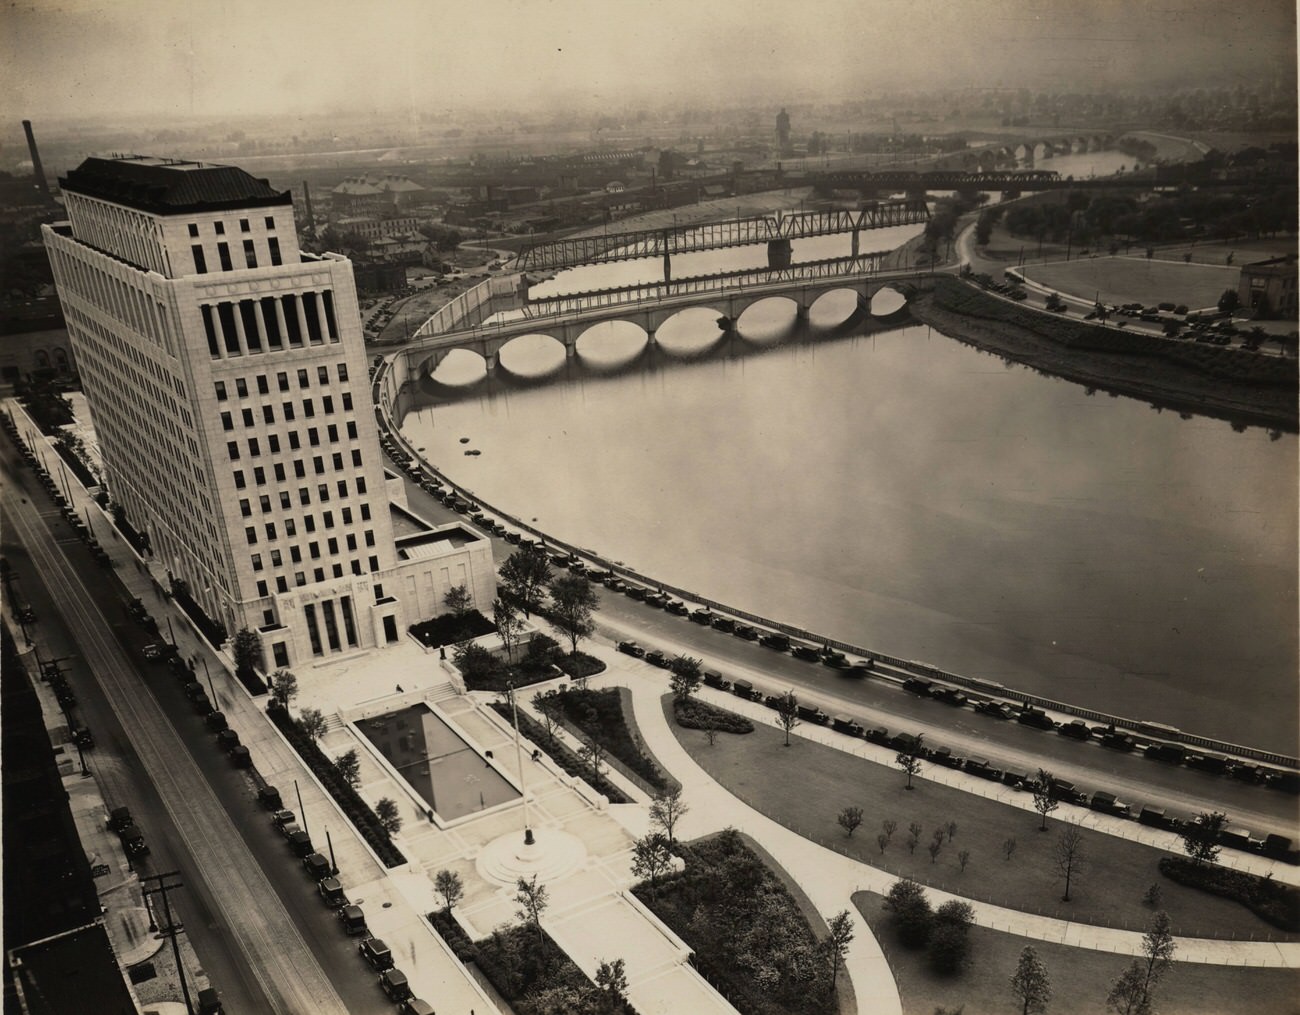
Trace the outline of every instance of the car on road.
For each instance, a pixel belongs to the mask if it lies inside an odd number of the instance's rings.
[[[980,701],[975,706],[975,712],[990,716],[997,719],[1008,720],[1012,717],[1012,710],[1006,703],[991,701]]]
[[[253,765],[251,753],[248,747],[242,744],[236,746],[228,752],[228,758],[233,766],[240,769],[251,768]]]
[[[819,660],[820,656],[818,650],[812,646],[800,644],[791,648],[790,653],[794,658],[809,662],[815,662]]]
[[[317,888],[322,900],[332,909],[338,909],[349,904],[349,900],[339,880],[331,875],[318,880]]]
[[[307,832],[295,826],[294,830],[288,833],[285,837],[292,853],[300,858],[305,857],[314,851],[312,842]]]
[[[240,745],[240,738],[236,731],[227,728],[219,732],[216,736],[216,742],[219,749],[228,754]]]
[[[152,662],[162,661],[166,655],[165,646],[161,643],[156,642],[147,644],[143,647],[142,652],[145,659]]]
[[[735,622],[732,618],[720,616],[714,616],[710,624],[714,629],[724,633],[734,633],[735,627]]]
[[[223,1015],[225,1010],[216,989],[209,987],[198,992],[197,999],[197,1009],[198,1015]]]
[[[1077,719],[1067,723],[1063,723],[1057,727],[1058,734],[1070,738],[1083,741],[1088,741],[1091,737],[1091,732],[1087,724],[1082,720]]]
[[[408,999],[400,1006],[399,1011],[400,1015],[436,1015],[435,1009],[427,1002],[419,998],[412,997]]]
[[[313,852],[300,860],[304,871],[318,884],[332,875],[331,866],[328,858],[318,852]]]
[[[129,858],[133,858],[148,855],[150,851],[142,832],[135,824],[130,824],[120,830],[118,834],[124,850]]]
[[[260,787],[258,791],[258,800],[262,807],[268,810],[275,811],[282,809],[282,801],[281,796],[278,790],[275,786],[267,784]]]
[[[671,660],[665,653],[660,650],[655,649],[646,653],[644,657],[645,661],[657,667],[667,669],[671,667]]]
[[[687,616],[689,613],[689,609],[683,601],[674,599],[670,599],[666,604],[664,608],[668,613],[679,616]]]
[[[223,712],[219,711],[214,711],[209,713],[205,718],[205,723],[209,730],[219,734],[228,729],[228,722]]]
[[[394,962],[391,951],[384,941],[375,937],[367,937],[358,943],[358,952],[374,970],[381,972],[393,968]]]
[[[1017,718],[1018,723],[1038,729],[1049,730],[1055,729],[1057,724],[1043,710],[1029,706],[1022,708]]]
[[[853,662],[847,671],[850,676],[859,677],[863,677],[870,673],[874,668],[874,662],[870,659]]]
[[[841,652],[827,648],[824,648],[820,654],[820,660],[822,665],[835,669],[847,669],[849,666],[849,661],[846,655]]]
[[[344,905],[335,912],[346,933],[350,936],[358,934],[365,934],[368,930],[364,914],[360,906],[348,903]]]
[[[126,807],[118,807],[110,811],[107,821],[107,826],[111,831],[119,833],[125,828],[132,825],[134,823],[128,808]]]
[[[281,808],[274,811],[271,816],[272,824],[283,834],[287,834],[284,830],[289,826],[298,827],[296,821],[296,814],[291,810]]]
[[[391,968],[379,974],[377,983],[390,1000],[397,1002],[402,1002],[414,997],[406,975],[401,971],[395,968]]]
[[[744,624],[739,624],[732,633],[737,637],[749,641],[755,641],[759,638],[759,633],[757,629],[750,625]]]
[[[628,640],[618,642],[618,651],[636,658],[643,658],[645,655],[645,649],[636,642]]]
[[[711,626],[713,619],[713,613],[707,608],[700,608],[691,612],[689,616],[690,620],[703,626]]]

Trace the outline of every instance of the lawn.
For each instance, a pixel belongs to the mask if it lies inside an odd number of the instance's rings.
[[[1020,1011],[1008,986],[1024,947],[1031,944],[1047,967],[1054,996],[1047,1010],[1054,1015],[1104,1012],[1106,990],[1128,963],[1123,956],[1039,941],[975,926],[968,928],[972,956],[964,973],[955,977],[939,976],[929,969],[925,950],[910,951],[899,945],[890,925],[890,915],[882,909],[883,896],[870,892],[858,892],[852,900],[882,946],[898,987],[904,1015],[931,1015],[940,1006],[953,1010],[963,1005],[971,1015],[1011,1015]],[[1158,1010],[1179,1015],[1296,1015],[1300,1010],[1300,972],[1289,969],[1264,969],[1175,962],[1158,988],[1156,998]]]
[[[873,763],[795,736],[791,749],[783,746],[783,734],[773,726],[759,725],[749,737],[718,737],[711,747],[701,732],[673,728],[683,746],[712,777],[751,806],[802,835],[873,866],[972,899],[1064,919],[1145,931],[1152,912],[1140,901],[1150,885],[1158,882],[1176,934],[1184,936],[1300,939],[1273,928],[1236,903],[1176,884],[1159,873],[1156,863],[1165,852],[1131,841],[1082,828],[1086,868],[1072,885],[1070,904],[1061,901],[1062,889],[1055,879],[1050,856],[1063,822],[1049,817],[1049,832],[1038,832],[1038,814],[925,780],[926,764],[909,793],[900,769]],[[926,848],[935,828],[955,821],[958,830],[933,863]],[[848,838],[835,818],[847,806],[859,806],[866,812],[861,829]],[[875,841],[885,819],[895,820],[898,826],[883,855]],[[908,826],[914,821],[922,826],[921,841],[913,854],[907,850]],[[1003,858],[1002,843],[1015,836],[1017,847],[1010,861]],[[961,871],[957,854],[964,849],[971,853],[966,871]]]
[[[1088,257],[1068,261],[1026,265],[1022,270],[1027,279],[1056,290],[1090,300],[1099,292],[1102,302],[1109,304],[1173,302],[1197,309],[1214,306],[1226,288],[1237,289],[1240,272],[1239,266],[1212,265],[1147,259],[1139,254],[1134,256]]]

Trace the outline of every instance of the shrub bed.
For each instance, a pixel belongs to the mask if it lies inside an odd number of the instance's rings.
[[[338,803],[347,817],[385,865],[391,868],[405,863],[406,859],[397,848],[371,808],[343,778],[336,767],[313,740],[304,733],[285,708],[268,708],[268,714],[290,743],[315,774],[322,785]]]
[[[256,697],[267,693],[268,689],[267,685],[258,673],[252,667],[237,667],[236,672],[237,678],[250,694]]]
[[[710,728],[720,732],[739,734],[753,733],[754,727],[753,722],[746,717],[693,698],[685,701],[673,700],[673,710],[677,723],[684,728],[705,730]]]
[[[675,848],[686,864],[683,870],[660,879],[653,893],[646,881],[634,886],[634,894],[695,950],[695,964],[703,976],[720,989],[741,1015],[829,1015],[839,1009],[828,956],[781,881],[746,844],[733,828],[707,840]]]
[[[463,928],[446,909],[429,912],[427,917],[434,929],[453,951],[462,963],[477,962],[477,949]]]
[[[56,451],[74,473],[83,487],[88,489],[98,486],[99,482],[86,465],[72,448],[68,446],[63,440],[55,441],[54,447]]]
[[[225,627],[208,616],[193,599],[186,588],[180,582],[173,585],[172,594],[175,601],[191,619],[212,646],[220,646],[227,638]]]
[[[590,737],[594,737],[604,745],[608,753],[655,789],[667,789],[669,781],[633,738],[623,707],[619,689],[582,690],[568,687],[553,694],[542,695],[537,702],[538,706],[556,717],[561,717]]]
[[[1162,874],[1177,882],[1238,902],[1272,925],[1288,932],[1300,931],[1300,892],[1269,877],[1262,877],[1209,864],[1197,864],[1187,858],[1165,857],[1158,862]]]
[[[503,653],[489,650],[474,644],[458,646],[454,654],[455,663],[464,676],[467,688],[473,690],[506,691],[511,684],[518,688],[564,676],[559,664],[564,657],[553,639],[539,634],[532,638],[519,662],[511,663]]]
[[[549,740],[545,727],[521,710],[518,715],[520,733],[535,743],[544,747],[548,754],[567,774],[584,779],[592,788],[606,796],[610,803],[631,803],[631,799],[603,775],[598,778],[592,775],[591,766],[573,751],[557,740]],[[492,703],[491,707],[509,723],[512,718],[510,706],[505,703]]]
[[[436,648],[472,639],[496,630],[495,625],[477,610],[473,610],[461,616],[449,613],[412,625],[409,630],[425,647]]]
[[[606,665],[602,660],[582,652],[578,651],[573,653],[560,655],[556,663],[566,674],[575,679],[585,679],[605,671]]]

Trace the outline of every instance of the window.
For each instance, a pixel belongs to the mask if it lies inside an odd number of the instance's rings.
[[[282,594],[287,592],[288,588],[287,582],[284,576],[276,576],[276,583],[277,592]],[[281,662],[278,652],[276,658],[277,666],[283,666],[287,665],[287,654],[284,662]],[[275,649],[283,651],[283,643],[276,643]]]
[[[352,569],[352,573],[355,575],[362,575],[363,572],[361,564],[359,560],[354,559],[351,563]]]
[[[272,266],[278,266],[282,264],[279,241],[277,237],[268,237],[268,243]]]
[[[309,442],[310,445],[314,447],[319,446],[320,442],[318,428],[312,427],[307,430]]]
[[[342,399],[342,406],[345,411],[352,411],[353,405],[352,396],[350,392],[344,392],[341,397]]]
[[[218,381],[214,384],[217,401],[223,401],[227,400],[227,388],[225,382],[221,381]]]
[[[265,580],[259,580],[256,585],[258,596],[261,598],[265,598],[268,594],[268,587]],[[271,613],[271,611],[266,611],[266,613]]]
[[[193,238],[199,236],[199,229],[197,223],[188,223],[188,235]]]
[[[234,473],[235,484],[237,489],[244,489],[246,485],[244,473],[240,470],[236,470]]]
[[[292,545],[290,548],[290,558],[293,563],[300,563],[302,558],[300,548],[296,545]]]
[[[370,506],[366,503],[360,504],[360,513],[362,521],[369,521],[371,517]]]
[[[253,554],[251,557],[252,566],[254,571],[259,571],[263,570],[263,562],[261,554]]]
[[[325,472],[325,468],[323,459],[320,455],[313,458],[313,467],[316,475],[323,475]]]
[[[255,527],[251,526],[247,526],[245,531],[246,533],[246,539],[249,545],[255,545],[257,542],[257,533]]]
[[[289,509],[291,506],[291,499],[288,491],[281,490],[279,495],[280,503],[280,507],[283,509]]]
[[[313,570],[313,577],[316,582],[320,582],[324,580],[324,572],[323,568],[318,567]]]
[[[285,481],[286,477],[285,469],[283,463],[275,463],[273,466],[274,474],[277,481],[281,482]]]
[[[270,454],[278,453],[280,450],[279,436],[275,434],[268,435],[268,443]]]
[[[297,372],[300,390],[309,387],[309,375],[307,369],[299,369]]]
[[[256,376],[256,385],[259,393],[264,395],[269,393],[269,387],[267,375],[260,374]]]
[[[378,558],[375,556],[371,556],[368,558],[369,570],[373,573],[379,570]]]
[[[271,216],[266,216],[265,219],[265,225],[266,229],[271,230],[275,228],[275,219]]]
[[[223,271],[231,271],[233,268],[228,243],[221,242],[217,244],[220,264]]]
[[[350,507],[344,507],[341,511],[342,523],[349,526],[352,522],[352,512]]]
[[[196,273],[203,274],[207,272],[206,263],[206,259],[202,245],[192,245],[192,254]]]
[[[299,489],[300,503],[305,506],[309,506],[311,502],[310,497],[310,492],[308,488],[304,487]]]
[[[270,555],[270,559],[272,567],[278,567],[282,565],[282,552],[278,549],[272,549]]]
[[[327,541],[327,546],[328,552],[332,555],[338,554],[338,540],[334,537],[330,537]]]
[[[286,372],[279,372],[277,375],[277,381],[278,387],[281,392],[285,392],[289,390],[289,380]]]
[[[300,449],[300,441],[298,431],[290,431],[289,436],[290,448],[294,450]]]
[[[330,498],[328,485],[324,483],[318,484],[318,498],[323,503],[328,502]]]
[[[254,468],[254,476],[255,484],[259,486],[265,485],[265,471],[263,467],[258,466]]]
[[[266,523],[265,527],[266,537],[269,541],[274,541],[276,538],[276,526],[274,522]]]
[[[337,452],[332,455],[332,463],[335,471],[339,471],[343,469],[343,457],[341,452]]]
[[[251,503],[249,499],[245,498],[239,501],[241,515],[248,518],[251,514]]]
[[[375,547],[375,539],[373,530],[365,530],[363,534],[364,536],[365,545],[369,547]]]
[[[358,477],[356,481],[357,491],[357,495],[365,495],[367,491],[364,477]]]
[[[355,534],[350,533],[346,535],[345,544],[349,551],[355,551],[357,548],[357,543]]]
[[[305,572],[295,572],[294,578],[296,585],[300,587],[306,584]]]
[[[342,564],[336,563],[332,565],[332,576],[335,578],[339,578],[343,576],[343,569]]]
[[[231,441],[227,444],[230,461],[238,460],[240,456],[239,451],[238,443],[234,441]]]
[[[346,480],[339,480],[337,483],[337,491],[340,498],[346,498],[347,494],[347,484]]]
[[[322,399],[322,411],[326,414],[332,414],[334,411],[332,396],[324,396]]]
[[[292,518],[287,518],[284,522],[286,537],[290,538],[295,537],[297,533],[296,528],[296,521]]]
[[[234,429],[232,414],[227,411],[223,411],[220,415],[223,430],[230,431]]]
[[[348,373],[346,363],[340,362],[337,366],[337,374],[339,382],[346,382],[348,379]]]
[[[304,519],[304,525],[306,533],[311,533],[315,532],[315,520],[313,515],[307,515]]]
[[[348,421],[346,425],[346,432],[349,439],[358,439],[358,434],[357,427],[355,421]]]
[[[293,461],[294,469],[294,473],[297,478],[303,478],[306,476],[304,463],[300,458]]]
[[[254,243],[251,239],[245,239],[243,243],[245,263],[248,268],[254,268],[258,267]]]
[[[224,235],[225,231],[223,222],[218,221],[214,223],[214,230],[217,235]]]
[[[313,400],[309,398],[302,401],[302,406],[305,418],[314,418],[315,413],[314,410]]]
[[[351,453],[352,465],[355,467],[360,467],[362,463],[362,457],[359,449],[353,449]]]
[[[284,417],[286,422],[292,422],[295,418],[295,411],[292,402],[283,402],[282,406]]]
[[[242,419],[244,427],[250,427],[254,425],[254,418],[252,408],[244,408],[242,411]]]
[[[239,219],[240,228],[241,232],[250,232],[250,224],[248,219]]]
[[[313,541],[308,544],[309,556],[314,560],[320,558],[320,551],[319,542]]]
[[[323,523],[326,528],[331,528],[334,526],[333,511],[325,511],[323,514]]]
[[[268,424],[275,424],[275,416],[273,406],[267,404],[263,406],[263,412],[264,422]]]
[[[248,389],[246,379],[242,377],[236,379],[236,387],[237,395],[242,398],[248,396]]]
[[[256,457],[260,456],[260,446],[257,437],[248,438],[249,452],[251,457]]]
[[[269,513],[271,509],[271,503],[269,495],[264,494],[259,496],[259,506],[262,513]]]

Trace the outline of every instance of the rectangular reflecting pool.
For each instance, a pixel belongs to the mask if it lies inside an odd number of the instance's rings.
[[[443,822],[447,823],[520,798],[520,792],[438,715],[422,702],[409,707],[360,720],[356,727],[424,800]]]

